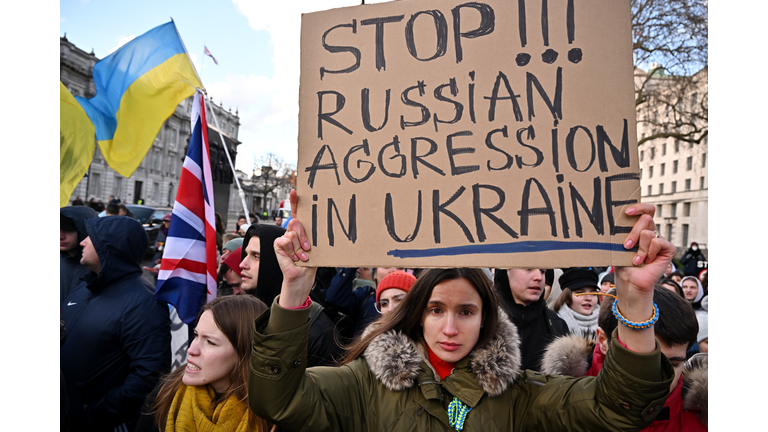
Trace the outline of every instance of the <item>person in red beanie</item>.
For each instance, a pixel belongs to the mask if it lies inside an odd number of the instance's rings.
[[[239,247],[228,255],[220,266],[218,279],[225,281],[232,290],[232,294],[237,295],[245,294],[241,287],[241,270],[239,266],[240,265],[241,247]],[[222,291],[220,286],[219,290],[223,294],[229,294],[225,291]]]
[[[395,271],[384,277],[378,285],[376,291],[376,301],[375,305],[378,312],[385,315],[395,308],[400,303],[416,281],[416,277],[404,271]]]

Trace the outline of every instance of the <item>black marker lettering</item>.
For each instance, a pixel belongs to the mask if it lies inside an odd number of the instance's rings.
[[[353,135],[352,131],[344,126],[336,120],[331,117],[337,113],[345,106],[345,98],[341,93],[334,91],[318,91],[318,138],[323,139],[323,135],[322,122],[325,121],[341,129],[350,135]],[[327,94],[331,94],[336,96],[336,107],[335,111],[327,113],[323,113],[323,97]]]
[[[404,18],[404,14],[398,16],[384,17],[369,19],[361,21],[361,26],[370,25],[375,25],[375,51],[376,67],[378,71],[385,70],[386,66],[384,50],[384,23],[394,23],[399,22]]]
[[[509,235],[513,238],[518,238],[518,234],[507,224],[493,213],[501,209],[505,201],[505,194],[503,190],[497,186],[489,185],[473,184],[473,210],[478,238],[478,242],[484,242],[486,238],[481,218],[482,214],[490,219]],[[480,188],[495,192],[497,196],[497,203],[493,206],[489,208],[485,208],[481,207],[480,198]]]
[[[475,38],[487,35],[494,31],[495,23],[495,14],[492,8],[486,4],[475,2],[470,2],[459,5],[452,9],[454,32],[455,47],[456,53],[456,63],[460,63],[463,58],[463,54],[461,42],[461,37],[470,38]],[[480,14],[480,24],[476,29],[463,33],[461,31],[461,8],[471,8],[477,10]]]
[[[355,63],[347,68],[338,70],[329,70],[322,67],[320,69],[320,79],[322,80],[325,73],[335,74],[350,73],[356,70],[360,67],[361,60],[361,53],[358,48],[349,46],[334,46],[326,44],[326,36],[333,30],[339,28],[350,27],[353,34],[356,34],[356,26],[357,28],[356,20],[353,19],[351,24],[339,24],[327,30],[322,37],[322,45],[328,52],[333,53],[348,52],[352,53],[355,58]]]
[[[452,203],[467,189],[462,185],[445,203],[440,204],[439,190],[433,190],[433,201],[432,205],[433,221],[433,230],[434,240],[438,245],[441,241],[440,230],[440,212],[446,215],[459,225],[470,244],[475,242],[468,228],[461,220],[461,219],[452,212],[446,209]]]
[[[430,10],[428,11],[421,11],[411,16],[406,25],[405,32],[406,45],[410,54],[416,59],[422,61],[429,61],[441,57],[446,53],[447,47],[448,31],[447,22],[443,14],[438,10]],[[437,41],[436,42],[435,52],[430,58],[418,58],[413,30],[415,19],[422,14],[427,14],[433,17]]]
[[[410,242],[414,240],[418,234],[422,217],[422,193],[420,189],[418,192],[417,213],[416,224],[412,233],[408,235],[402,240],[396,233],[393,207],[391,194],[387,192],[385,200],[385,223],[388,232],[391,238],[398,242]]]

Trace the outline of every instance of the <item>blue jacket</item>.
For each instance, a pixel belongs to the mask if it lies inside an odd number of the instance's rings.
[[[356,322],[354,334],[357,335],[361,333],[369,323],[381,317],[381,314],[376,310],[374,305],[376,301],[375,288],[368,286],[363,286],[356,289],[353,289],[357,268],[341,268],[337,272],[330,284],[325,296],[325,300],[326,304],[333,306],[343,313],[351,317]]]
[[[79,279],[91,272],[80,264],[81,254],[82,247],[78,246],[76,256],[71,256],[66,252],[60,252],[60,302],[62,302],[75,287],[83,281]],[[99,216],[92,208],[83,206],[68,206],[60,209],[60,215],[68,218],[74,223],[78,233],[78,242],[82,242],[87,237],[87,233],[85,227],[85,220],[97,218]]]
[[[61,305],[61,317],[67,330],[67,338],[60,350],[60,363],[67,385],[72,430],[107,430],[123,424],[131,431],[145,397],[159,383],[160,374],[169,372],[171,361],[171,343],[169,311],[167,305],[154,299],[154,287],[143,277],[140,262],[148,246],[148,238],[141,224],[133,219],[120,216],[103,217],[85,221],[87,231],[101,264],[101,270],[98,274],[91,272],[84,278],[86,284],[78,285]]]

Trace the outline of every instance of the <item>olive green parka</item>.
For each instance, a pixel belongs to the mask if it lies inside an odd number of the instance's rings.
[[[309,308],[290,310],[278,306],[278,297],[270,309],[256,320],[249,383],[249,403],[254,413],[288,431],[358,431],[362,432],[451,431],[446,408],[454,396],[471,408],[463,427],[464,432],[521,431],[637,431],[651,423],[666,400],[674,373],[670,362],[660,352],[658,344],[654,352],[647,354],[633,353],[615,342],[598,377],[573,378],[520,370],[519,340],[515,326],[501,312],[498,332],[484,347],[477,347],[464,359],[458,362],[451,374],[441,381],[429,363],[423,344],[393,332],[382,334],[372,342],[361,357],[344,366],[306,368]]]

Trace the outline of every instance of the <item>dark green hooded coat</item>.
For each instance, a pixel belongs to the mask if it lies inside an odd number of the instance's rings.
[[[499,314],[499,329],[493,339],[457,363],[452,373],[441,382],[428,362],[422,343],[413,341],[402,334],[386,333],[374,339],[361,357],[345,366],[305,368],[309,309],[288,310],[280,307],[276,298],[271,309],[256,320],[249,387],[249,404],[257,415],[289,431],[375,431],[388,432],[411,431],[451,431],[446,408],[454,396],[471,408],[462,431],[588,431],[639,430],[651,423],[666,400],[674,373],[670,362],[661,355],[659,348],[648,354],[637,354],[625,349],[615,341],[599,377],[573,378],[520,370],[519,339],[515,328],[503,312]]]

